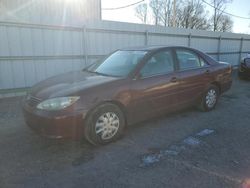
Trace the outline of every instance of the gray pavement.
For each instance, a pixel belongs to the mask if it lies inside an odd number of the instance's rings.
[[[241,81],[235,78],[232,89],[221,96],[219,103],[214,111],[206,113],[191,108],[180,112],[153,119],[127,128],[124,137],[118,141],[105,146],[93,147],[84,141],[80,142],[49,140],[36,135],[25,125],[22,115],[20,105],[21,98],[0,99],[0,188],[16,188],[85,187],[167,187],[180,188],[187,187],[208,188],[241,187],[242,182],[250,177],[250,81]]]

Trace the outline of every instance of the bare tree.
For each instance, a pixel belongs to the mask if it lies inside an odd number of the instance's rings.
[[[206,12],[204,6],[200,0],[189,0],[182,4],[182,8],[178,11],[178,17],[179,27],[194,29],[200,29],[205,30],[209,28],[209,25],[207,20],[208,14],[207,10]]]
[[[187,0],[189,1],[180,0],[176,1],[172,0],[151,0],[150,2],[150,6],[152,10],[154,19],[156,25],[161,24],[159,25],[169,26],[173,27],[173,26],[185,28],[198,29],[208,29],[209,25],[207,19],[207,13],[204,6],[201,2],[200,0]],[[176,15],[175,21],[174,18],[174,11]],[[175,2],[175,7],[174,5]]]
[[[146,3],[144,3],[139,5],[135,8],[135,12],[137,13],[135,13],[138,18],[145,24],[147,23],[148,9],[148,7]]]
[[[209,14],[205,6],[202,2],[202,0],[177,0],[179,1],[171,0],[150,0],[149,6],[151,10],[152,16],[155,25],[174,26],[184,28],[197,29],[206,30],[211,29],[215,31],[222,31],[224,32],[232,30],[233,22],[231,17],[225,15],[224,12],[227,3],[229,3],[233,0],[212,0],[213,2],[214,9],[212,17],[209,19]],[[149,12],[147,6],[142,4],[142,5],[138,6],[136,11],[139,18],[145,23],[147,18],[148,12]],[[209,21],[213,23],[209,25]]]
[[[149,4],[150,8],[151,7],[153,14],[154,20],[154,24],[157,25],[159,24],[161,11],[162,9],[162,4],[163,0],[151,0]]]
[[[224,12],[226,8],[226,4],[230,3],[233,1],[231,0],[212,0],[211,2],[214,8],[213,9],[212,23],[213,31],[220,31],[219,28],[219,24],[220,26],[222,21],[223,16],[223,12]]]
[[[150,7],[152,11],[155,24],[158,25],[170,26],[174,26],[174,0],[150,0]],[[178,0],[177,3],[180,4],[182,3],[179,3],[183,0]]]
[[[161,3],[161,10],[159,15],[159,19],[163,24],[165,26],[173,26],[173,4],[172,0],[163,0]]]
[[[218,22],[218,27],[217,25],[218,29],[216,30],[220,31],[225,32],[232,32],[233,25],[233,21],[232,21],[231,17],[230,17],[226,15],[222,15],[219,24]]]

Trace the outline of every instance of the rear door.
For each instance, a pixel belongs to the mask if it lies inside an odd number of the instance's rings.
[[[175,68],[175,64],[173,56],[173,50],[164,50],[154,54],[147,60],[145,64],[141,69],[138,74],[137,79],[133,80],[131,85],[132,97],[133,115],[135,118],[140,120],[145,118],[154,116],[163,112],[169,110],[174,106],[177,101],[176,95],[175,95],[179,87],[179,83],[176,77]]]
[[[210,71],[211,73],[211,67],[194,51],[189,49],[183,48],[178,48],[175,50],[176,58],[178,63],[178,67],[177,76],[180,80],[180,93],[178,94],[178,98],[180,105],[189,105],[189,104],[194,102],[199,99],[201,95],[204,91],[211,78]]]

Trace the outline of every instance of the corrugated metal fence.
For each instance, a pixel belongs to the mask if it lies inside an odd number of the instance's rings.
[[[228,62],[233,65],[237,65],[242,56],[250,51],[250,35],[235,34],[172,28],[168,28],[157,26],[153,26],[105,21],[87,22],[84,27],[72,27],[45,25],[28,24],[20,23],[0,22],[0,97],[22,95],[25,89],[42,80],[54,75],[73,70],[78,70],[97,59],[110,52],[123,47],[149,45],[175,45],[188,46],[199,49],[209,54],[219,60]]]

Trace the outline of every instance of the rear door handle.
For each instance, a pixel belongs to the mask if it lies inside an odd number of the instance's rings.
[[[178,78],[177,80],[177,77],[172,77],[170,81],[173,82],[177,82]]]

